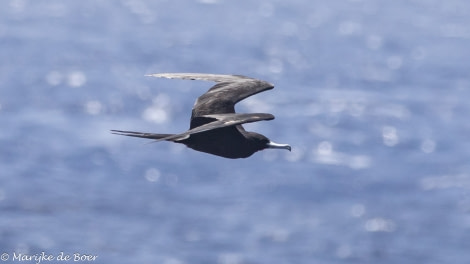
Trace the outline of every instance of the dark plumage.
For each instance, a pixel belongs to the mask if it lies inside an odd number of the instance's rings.
[[[111,130],[113,134],[152,139],[159,141],[170,141],[183,144],[195,150],[227,158],[246,158],[258,151],[268,148],[279,148],[291,150],[290,146],[286,144],[279,144],[272,142],[261,134],[246,131],[241,124],[274,119],[273,114],[263,113],[235,113],[234,107],[236,103],[252,95],[274,88],[271,83],[239,75],[226,75],[191,73],[167,73],[165,74],[153,74],[148,76],[176,79],[183,79],[213,81],[217,84],[211,88],[197,99],[192,111],[190,126],[189,130],[180,134],[160,134],[115,130]]]

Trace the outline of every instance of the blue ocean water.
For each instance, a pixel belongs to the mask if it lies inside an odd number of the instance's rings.
[[[95,260],[85,260],[80,263],[160,263],[164,264],[209,263],[231,264],[248,263],[470,263],[470,125],[468,121],[470,90],[469,66],[470,56],[470,2],[461,0],[393,1],[352,0],[344,1],[228,1],[224,0],[172,1],[129,0],[115,1],[8,0],[0,4],[0,209],[0,255],[4,263],[36,263],[14,257],[49,253],[55,260],[41,263],[73,263],[74,254],[98,256]],[[276,142],[292,144],[293,151],[265,150],[247,159],[229,160],[194,151],[178,145],[165,142],[148,144],[146,140],[111,135],[109,129],[165,133],[182,132],[188,128],[190,112],[195,99],[213,84],[205,82],[157,79],[143,75],[163,72],[193,72],[242,74],[275,83],[275,89],[255,96],[237,105],[238,112],[268,112],[276,115],[276,120],[245,125],[247,129],[262,133]],[[67,261],[56,260],[60,253],[73,257]]]

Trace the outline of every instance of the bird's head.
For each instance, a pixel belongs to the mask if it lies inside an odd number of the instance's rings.
[[[291,146],[287,144],[284,144],[276,143],[270,140],[266,137],[260,134],[251,132],[252,135],[251,136],[252,140],[256,142],[256,146],[258,147],[258,150],[261,150],[269,148],[276,149],[285,149],[291,151]]]

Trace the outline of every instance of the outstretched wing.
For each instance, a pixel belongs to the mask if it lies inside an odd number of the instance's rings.
[[[220,82],[227,82],[235,80],[244,79],[254,79],[252,78],[240,75],[232,75],[216,74],[194,73],[163,73],[159,74],[150,74],[145,76],[173,79],[197,80],[209,81]]]
[[[217,114],[207,115],[201,116],[205,118],[215,119],[215,121],[210,122],[206,124],[196,127],[185,132],[180,134],[172,135],[162,138],[156,139],[156,141],[161,141],[165,140],[174,141],[178,141],[186,139],[193,134],[205,132],[211,130],[248,123],[260,121],[265,120],[271,120],[275,118],[272,114],[264,113],[249,113],[247,114]]]
[[[217,84],[209,89],[206,93],[200,96],[193,107],[192,118],[206,115],[232,113],[235,113],[234,105],[240,101],[252,95],[274,88],[274,86],[268,82],[244,76],[238,75],[205,74],[200,73],[165,73],[161,74],[156,74],[146,75],[149,76],[176,79],[203,80],[216,82]]]

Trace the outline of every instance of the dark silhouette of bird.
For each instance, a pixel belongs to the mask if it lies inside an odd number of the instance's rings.
[[[268,82],[240,75],[227,75],[192,73],[166,73],[162,74],[152,74],[146,76],[160,77],[174,79],[182,79],[212,81],[217,83],[198,98],[195,103],[192,112],[189,131],[178,134],[162,134],[115,130],[111,130],[112,134],[152,139],[159,141],[170,141],[183,144],[195,150],[231,159],[248,157],[258,151],[269,148],[274,148],[291,150],[290,145],[274,143],[264,136],[254,132],[247,132],[241,124],[274,119],[274,115],[267,113],[235,113],[235,104],[244,99],[255,94],[274,88],[274,86]]]

